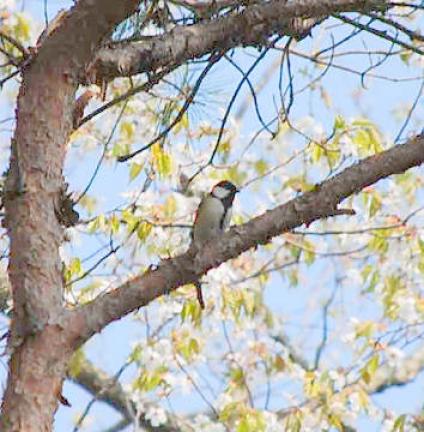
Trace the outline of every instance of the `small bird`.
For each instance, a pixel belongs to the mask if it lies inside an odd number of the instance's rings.
[[[200,203],[196,212],[192,233],[192,239],[194,246],[198,248],[224,232],[230,223],[232,212],[232,207],[235,196],[238,191],[237,187],[231,182],[225,180],[219,182],[214,186],[209,194],[204,197]],[[204,306],[200,282],[197,282],[196,285],[198,302],[203,310]]]
[[[196,212],[192,233],[192,238],[195,245],[201,245],[212,239],[218,235],[223,233],[229,225],[232,213],[232,207],[235,196],[238,191],[237,187],[229,181],[224,180],[219,182],[214,186],[209,194],[204,197],[200,203]]]

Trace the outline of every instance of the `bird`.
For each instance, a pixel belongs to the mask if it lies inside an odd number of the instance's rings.
[[[214,185],[211,191],[201,201],[197,209],[191,234],[192,239],[192,243],[197,250],[209,241],[215,238],[224,232],[228,227],[231,220],[233,203],[235,196],[239,191],[234,184],[227,180],[223,180]],[[198,280],[195,284],[197,292],[197,298],[202,309],[205,308],[200,283]]]
[[[235,196],[238,191],[237,187],[229,181],[223,180],[218,183],[212,188],[211,192],[202,199],[196,211],[192,232],[192,241],[197,246],[204,244],[225,231],[229,226],[232,214],[232,207]]]

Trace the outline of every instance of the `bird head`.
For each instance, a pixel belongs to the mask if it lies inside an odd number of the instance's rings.
[[[211,195],[216,198],[222,200],[226,199],[230,199],[231,201],[234,199],[235,195],[239,191],[236,186],[232,183],[226,180],[223,180],[218,183],[212,188]]]

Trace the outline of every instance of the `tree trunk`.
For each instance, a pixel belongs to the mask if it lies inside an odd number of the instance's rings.
[[[55,212],[63,183],[62,170],[65,153],[65,144],[71,131],[71,114],[76,86],[47,59],[42,58],[30,65],[24,73],[18,100],[16,133],[12,145],[11,162],[5,188],[6,224],[10,240],[9,276],[12,288],[14,305],[9,344],[11,355],[8,381],[3,404],[2,430],[7,431],[51,430],[53,416],[64,375],[65,363],[60,334],[62,283],[59,247],[63,240],[63,230],[58,221]]]

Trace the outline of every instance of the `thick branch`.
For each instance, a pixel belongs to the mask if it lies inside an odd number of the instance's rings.
[[[121,76],[129,76],[144,72],[151,72],[165,66],[179,65],[192,59],[201,57],[216,50],[226,50],[240,46],[263,46],[271,35],[290,36],[300,39],[309,34],[312,27],[333,13],[342,12],[368,12],[384,10],[390,2],[383,0],[294,0],[289,2],[276,0],[248,6],[238,14],[231,14],[212,20],[198,23],[188,26],[178,26],[161,36],[143,37],[139,42],[123,42],[106,47],[99,51],[86,76],[81,78],[83,82],[93,82],[108,81]]]
[[[171,259],[163,260],[156,270],[151,270],[125,283],[120,287],[99,297],[92,302],[74,311],[69,312],[67,327],[76,347],[111,322],[138,308],[143,306],[160,296],[185,284],[193,283],[210,270],[252,248],[268,242],[274,237],[304,224],[308,225],[318,219],[340,214],[337,206],[346,198],[388,176],[401,173],[424,162],[424,134],[416,137],[405,144],[396,146],[384,152],[365,159],[318,185],[314,191],[309,192],[259,216],[244,224],[233,228],[219,239],[212,242],[199,252],[191,249],[186,253]]]

